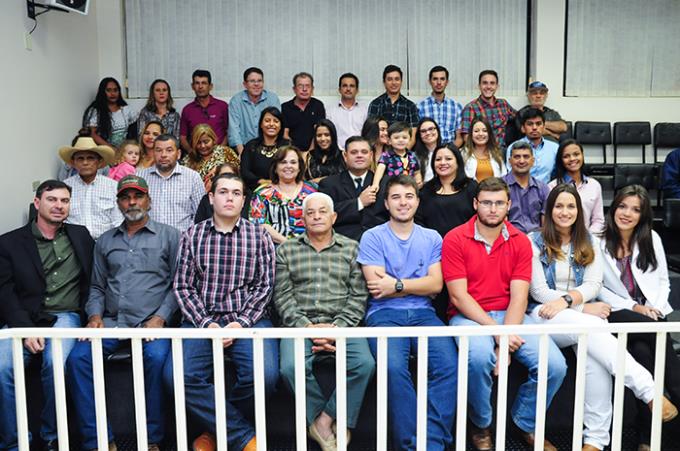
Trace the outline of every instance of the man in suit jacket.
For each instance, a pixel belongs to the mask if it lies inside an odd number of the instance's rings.
[[[324,178],[319,185],[319,191],[329,195],[333,200],[337,217],[334,227],[335,231],[358,241],[364,231],[387,220],[387,216],[378,192],[372,188],[373,174],[369,169],[373,158],[373,152],[367,140],[359,136],[352,136],[346,140],[343,156],[347,170],[335,175]]]
[[[37,214],[37,219],[20,228],[0,236],[0,326],[5,327],[80,327],[82,323],[82,314],[89,290],[94,241],[84,226],[63,223],[68,216],[71,197],[71,188],[63,182],[48,179],[37,188],[34,204]],[[54,395],[51,341],[42,337],[24,338],[24,362],[42,354],[42,365],[41,376],[45,401],[42,414],[41,437],[47,444],[47,450],[58,449]],[[12,341],[0,339],[0,405],[6,407],[0,418],[0,449],[17,450],[17,438],[12,353]],[[74,339],[63,339],[62,344],[64,361],[75,343]]]

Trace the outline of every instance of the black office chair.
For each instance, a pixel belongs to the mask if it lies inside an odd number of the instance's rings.
[[[659,189],[659,174],[658,167],[652,164],[615,164],[614,181],[614,190],[617,191],[622,187],[634,184],[641,185],[646,188],[649,193],[650,201],[654,198]],[[658,206],[658,198],[657,203]]]
[[[663,219],[664,229],[664,236],[672,239],[664,240],[664,245],[666,252],[666,258],[669,269],[676,272],[680,272],[680,255],[678,246],[674,244],[678,242],[677,238],[675,238],[680,231],[680,199],[666,199],[664,206],[664,215]]]
[[[577,121],[574,125],[574,135],[576,140],[582,145],[600,145],[602,149],[603,164],[589,164],[590,174],[594,176],[613,176],[613,165],[607,163],[606,146],[612,143],[611,126],[609,122],[601,122]]]
[[[565,140],[573,138],[574,134],[573,131],[573,125],[571,121],[564,121],[567,126],[567,130],[563,133],[560,135],[559,140],[560,143],[564,141]]]
[[[653,146],[654,156],[654,164],[658,163],[658,148],[676,148],[680,147],[680,123],[671,123],[665,122],[663,123],[657,123],[654,127],[654,142]]]
[[[616,122],[614,125],[614,138],[613,142],[614,156],[614,164],[617,164],[617,158],[618,146],[623,145],[640,145],[642,152],[642,163],[646,163],[646,145],[651,144],[651,126],[649,122]]]

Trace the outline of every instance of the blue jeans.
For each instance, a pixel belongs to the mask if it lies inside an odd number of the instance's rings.
[[[452,430],[457,398],[457,349],[454,341],[450,336],[428,339],[427,442],[427,451],[445,450],[452,442]],[[388,406],[394,449],[403,450],[416,450],[417,397],[409,368],[409,356],[417,354],[417,338],[388,338]],[[439,326],[446,326],[436,315],[435,310],[423,309],[380,309],[366,318],[366,325],[370,327]],[[376,339],[369,339],[369,345],[374,356],[378,355]]]
[[[2,412],[0,416],[0,449],[13,451],[17,449],[17,422],[15,404],[12,340],[0,340],[0,408]],[[41,416],[41,427],[40,434],[42,439],[46,441],[57,439],[55,400],[52,360],[52,351],[51,340],[47,339],[43,353],[42,351],[41,379],[44,397],[44,404]],[[53,327],[64,328],[81,327],[81,319],[78,313],[56,313],[57,320]],[[62,339],[62,345],[64,360],[67,358],[75,343],[75,339]],[[30,359],[35,358],[41,354],[32,354],[24,347],[24,362],[28,363]]]
[[[243,449],[255,435],[253,424],[254,414],[253,346],[251,339],[240,339],[234,341],[232,345],[225,349],[225,354],[229,355],[234,364],[236,372],[236,382],[228,393],[226,402],[228,449]],[[197,421],[205,431],[215,433],[215,403],[213,379],[213,357],[211,340],[195,339],[184,339],[183,346],[184,382],[186,407],[193,419]],[[279,375],[279,345],[276,339],[264,340],[264,381],[266,398],[274,392]],[[167,387],[172,391],[173,383],[173,373],[172,358],[168,358],[162,374]],[[272,327],[272,322],[263,318],[252,327],[265,328]],[[181,328],[191,328],[194,326],[185,322]]]
[[[468,371],[468,389],[469,417],[473,424],[479,428],[487,428],[491,426],[493,415],[491,404],[491,397],[493,380],[492,375],[496,362],[495,348],[496,344],[493,336],[479,336],[469,338]],[[524,432],[534,432],[537,394],[539,347],[539,335],[523,335],[525,343],[512,354],[512,358],[520,362],[529,372],[528,379],[520,387],[511,410],[513,421]],[[548,354],[547,408],[561,385],[567,370],[565,359],[556,344],[550,339]],[[463,326],[480,325],[459,313],[450,320],[450,326]],[[506,311],[491,311],[487,314],[499,324],[503,324]],[[529,316],[525,315],[524,324],[535,323]]]
[[[66,368],[68,380],[78,420],[78,424],[84,450],[97,448],[97,437],[94,392],[91,347],[91,341],[82,341],[77,343],[68,359]],[[165,431],[164,416],[165,399],[162,387],[162,371],[170,349],[170,340],[159,339],[152,341],[143,341],[143,358],[147,429],[149,443],[159,444],[163,441]],[[102,339],[102,349],[104,358],[114,352],[123,345],[126,341],[115,339]],[[113,436],[110,425],[107,425],[109,442],[113,441]],[[109,398],[108,402],[116,401]]]

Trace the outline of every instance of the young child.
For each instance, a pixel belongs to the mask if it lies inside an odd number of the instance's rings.
[[[114,180],[118,181],[127,175],[135,174],[137,166],[140,160],[141,150],[139,144],[133,140],[125,140],[120,145],[116,153],[116,160],[118,163],[110,169],[108,176]]]
[[[390,147],[383,151],[378,163],[373,180],[372,187],[376,191],[379,189],[381,180],[385,173],[390,177],[399,175],[403,173],[415,178],[419,187],[422,187],[422,177],[419,164],[418,159],[415,153],[407,148],[407,146],[410,140],[412,131],[410,126],[403,122],[396,122],[389,126],[388,130],[389,142]]]

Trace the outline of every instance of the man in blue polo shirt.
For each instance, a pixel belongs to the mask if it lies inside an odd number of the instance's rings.
[[[417,184],[413,178],[402,174],[387,181],[385,206],[390,216],[389,221],[365,232],[361,239],[357,261],[361,264],[370,294],[366,325],[370,327],[443,326],[431,303],[431,297],[440,293],[443,285],[441,269],[441,252],[442,240],[438,232],[415,225],[414,218],[419,202]],[[457,349],[451,336],[428,339],[427,451],[446,450],[452,441],[451,432],[457,396]],[[409,369],[409,357],[417,350],[417,338],[388,338],[388,406],[394,449],[411,450],[416,449],[416,394]],[[374,356],[377,352],[376,341],[371,339],[369,345]]]

